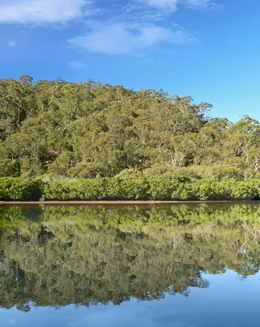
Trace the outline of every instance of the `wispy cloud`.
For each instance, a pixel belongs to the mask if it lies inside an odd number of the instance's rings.
[[[64,23],[73,20],[79,19],[88,15],[92,15],[106,8],[105,10],[112,9],[109,19],[115,18],[114,7],[111,3],[107,3],[106,7],[101,8],[94,7],[95,0],[0,0],[0,23],[44,24],[49,23],[53,24],[58,23]],[[162,13],[167,14],[175,12],[180,4],[181,4],[189,8],[202,9],[221,7],[222,6],[214,2],[214,0],[137,0],[129,1],[128,5],[124,6],[120,5],[120,0],[118,0],[113,2],[117,8],[125,9],[125,14],[131,12],[143,12],[151,10],[156,13],[159,18],[162,14]]]
[[[187,7],[197,9],[205,9],[214,8],[222,6],[218,4],[211,0],[136,0],[137,2],[142,3],[150,7],[151,7],[172,12],[176,11],[178,9],[178,5],[181,4],[185,5]]]
[[[77,61],[72,61],[68,63],[68,66],[73,69],[77,69],[86,68],[89,66],[85,63],[86,62],[80,61],[75,60]]]
[[[114,23],[104,23],[90,22],[89,25],[91,31],[82,36],[78,36],[68,40],[68,43],[73,46],[83,48],[91,52],[112,55],[139,55],[144,51],[153,47],[160,43],[165,43],[177,45],[181,45],[196,41],[196,39],[186,33],[182,30],[178,30],[174,31],[163,27],[150,24],[144,24]]]
[[[211,0],[184,0],[185,5],[188,7],[196,9],[208,9],[223,8],[223,5],[217,3]]]
[[[32,23],[36,24],[49,23],[64,23],[68,21],[82,17],[93,13],[90,7],[91,1],[83,0],[11,0],[0,0],[0,23],[26,23],[24,24]]]
[[[16,41],[9,41],[8,45],[14,47],[16,45]]]
[[[177,5],[179,2],[179,0],[137,0],[135,1],[141,2],[149,6],[161,9],[165,10],[164,9],[172,11],[176,11],[177,9]]]

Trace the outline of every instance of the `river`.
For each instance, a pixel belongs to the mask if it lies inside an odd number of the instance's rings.
[[[0,205],[0,313],[1,327],[12,326],[24,327],[59,326],[71,327],[130,326],[141,327],[170,326],[178,327],[239,326],[259,326],[260,274],[260,207],[259,202],[230,203],[130,205],[112,205],[34,204]]]

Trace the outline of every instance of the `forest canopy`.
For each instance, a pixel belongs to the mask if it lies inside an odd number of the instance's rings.
[[[247,116],[233,124],[224,118],[211,118],[207,114],[212,105],[207,103],[194,104],[191,97],[170,96],[162,90],[143,89],[136,91],[118,85],[114,86],[93,81],[73,83],[59,79],[51,81],[41,80],[34,82],[32,77],[26,75],[20,77],[18,81],[11,78],[0,79],[0,177],[43,177],[48,180],[72,178],[118,177],[123,178],[148,177],[179,180],[184,181],[201,179],[246,181],[260,176],[260,126],[258,121]]]

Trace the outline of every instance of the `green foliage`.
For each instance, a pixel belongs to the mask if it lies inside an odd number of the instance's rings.
[[[5,159],[0,160],[0,177],[8,176],[12,176],[15,177],[19,176],[20,166],[18,161],[17,160]]]
[[[122,179],[118,177],[112,178],[103,178],[99,176],[94,179],[59,179],[45,180],[32,178],[29,174],[25,174],[19,178],[8,177],[4,178],[0,178],[0,200],[37,200],[41,199],[50,200],[146,200],[228,200],[232,199],[243,200],[251,200],[259,198],[260,181],[256,179],[244,182],[240,182],[231,180],[223,181],[217,181],[206,179],[202,179],[191,182],[181,182],[171,179],[155,179],[142,177]]]
[[[80,162],[73,167],[68,170],[65,174],[66,175],[73,178],[86,178],[84,179],[94,178],[98,175],[99,175],[103,172],[102,165],[98,163],[94,162]]]
[[[250,186],[249,180],[259,180],[260,168],[260,126],[258,121],[246,116],[234,124],[225,119],[207,117],[206,114],[211,105],[207,103],[194,104],[191,97],[170,96],[161,90],[157,91],[151,89],[136,91],[119,86],[90,81],[76,84],[59,79],[51,81],[41,80],[34,83],[32,76],[24,75],[17,81],[11,78],[0,80],[0,177],[20,177],[22,182],[41,177],[47,182],[39,191],[47,199],[200,199],[252,198],[259,193],[255,189],[256,181]],[[18,191],[1,198],[10,199],[23,199],[18,180]],[[67,180],[59,184],[58,180]]]
[[[23,197],[24,192],[24,188],[22,184],[20,182],[18,178],[11,178],[13,177],[6,178],[2,178],[4,177],[0,178],[0,198],[3,200],[15,200],[22,199]]]
[[[202,179],[207,179],[219,181],[224,181],[228,180],[241,181],[245,180],[245,175],[242,169],[232,165],[227,165],[205,166],[197,165],[199,166],[179,167],[173,167],[169,165],[164,165],[156,164],[149,168],[145,169],[141,171],[137,169],[126,169],[121,171],[117,176],[121,178],[126,178],[149,177],[155,179],[170,179],[181,182],[193,182]]]
[[[68,151],[64,151],[54,162],[48,165],[48,172],[50,175],[51,176],[66,176],[68,171],[73,165],[73,155],[72,153]]]
[[[3,200],[38,200],[41,198],[42,194],[42,181],[38,179],[31,179],[29,176],[27,179],[25,178],[2,177],[1,179],[0,177],[0,199]]]
[[[246,116],[234,125],[225,119],[207,117],[206,114],[211,105],[207,103],[193,104],[191,97],[170,96],[161,90],[157,91],[151,89],[136,91],[119,86],[90,81],[76,84],[59,79],[51,81],[41,80],[34,82],[32,76],[24,75],[17,81],[11,78],[0,80],[0,177],[29,175],[35,177],[48,175],[50,179],[79,178],[94,178],[98,175],[109,178],[117,176],[121,178],[136,178],[171,179],[183,182],[206,178],[219,181],[231,180],[246,181],[254,178],[260,171],[260,131],[258,121]]]

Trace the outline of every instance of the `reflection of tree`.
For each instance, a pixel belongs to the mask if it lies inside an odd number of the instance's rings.
[[[189,286],[204,287],[208,284],[202,281],[198,267],[172,260],[173,253],[171,248],[166,244],[155,243],[146,236],[139,234],[128,234],[120,232],[113,228],[105,228],[99,231],[90,228],[84,230],[89,236],[72,235],[69,243],[63,243],[50,232],[42,231],[38,235],[23,239],[17,235],[10,237],[7,241],[7,245],[1,260],[1,272],[2,297],[1,302],[2,306],[9,307],[14,303],[25,304],[29,300],[34,302],[38,305],[65,305],[71,303],[82,303],[86,305],[97,302],[106,303],[110,301],[117,304],[135,297],[141,300],[158,299],[164,297],[164,292],[175,293],[186,293]],[[68,226],[61,225],[61,228],[67,228],[67,233],[71,232]]]
[[[51,305],[60,306],[72,303],[86,305],[111,302],[118,304],[133,297],[143,300],[162,299],[166,291],[171,294],[180,293],[188,296],[189,287],[207,287],[209,283],[201,278],[201,271],[215,273],[224,272],[226,267],[233,269],[244,276],[256,273],[259,269],[260,251],[258,222],[255,218],[258,214],[258,206],[242,206],[234,205],[226,208],[178,206],[146,207],[122,207],[118,209],[111,207],[58,206],[36,207],[30,210],[23,207],[8,207],[0,209],[2,230],[1,229],[0,278],[0,303],[2,307],[9,308],[15,305],[23,311],[28,311],[30,301],[39,306]]]

